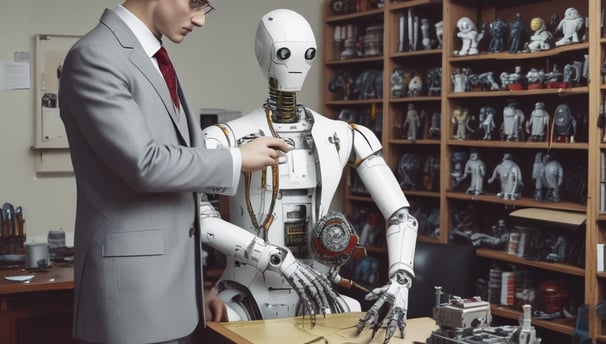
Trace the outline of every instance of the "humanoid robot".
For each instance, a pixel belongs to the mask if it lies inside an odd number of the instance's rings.
[[[484,35],[484,32],[479,32],[474,22],[470,18],[466,17],[461,17],[457,22],[457,27],[459,31],[456,36],[462,40],[462,45],[460,50],[455,54],[461,56],[470,55],[474,55],[479,53],[478,46]]]
[[[454,109],[452,116],[452,122],[456,127],[456,133],[454,138],[459,140],[463,140],[467,139],[469,132],[473,132],[473,130],[468,123],[471,121],[472,117],[467,108],[458,108],[460,107]]]
[[[505,46],[505,38],[507,31],[508,27],[506,23],[499,18],[489,24],[489,30],[491,37],[488,49],[488,51],[497,53],[503,51]]]
[[[506,200],[518,200],[521,196],[521,190],[523,186],[523,182],[521,170],[518,164],[513,161],[510,153],[505,153],[501,163],[494,168],[492,176],[488,179],[488,183],[491,185],[498,176],[500,183],[500,190],[497,194],[497,196]]]
[[[463,175],[458,178],[460,182],[469,176],[467,175],[471,176],[471,181],[466,193],[473,195],[479,195],[484,193],[483,187],[485,174],[485,166],[484,162],[480,159],[477,151],[473,149],[470,153],[469,159],[466,163],[464,169]]]
[[[547,134],[547,130],[549,123],[550,118],[549,114],[545,109],[545,104],[542,102],[536,102],[535,105],[535,109],[532,111],[529,119],[526,123],[526,131],[529,135],[528,140],[535,142],[542,142],[546,140]]]
[[[553,37],[552,33],[548,30],[545,22],[541,17],[536,17],[532,19],[531,18],[530,27],[533,32],[534,33],[530,36],[530,40],[527,44],[527,48],[529,52],[534,52],[548,50],[551,48],[551,41]]]
[[[561,32],[563,36],[562,38],[555,42],[555,46],[561,46],[574,43],[580,43],[579,32],[583,27],[585,23],[585,19],[582,17],[577,9],[573,7],[565,9],[564,17],[559,23],[555,31],[556,32]]]
[[[496,125],[494,119],[494,115],[496,114],[496,110],[491,106],[484,106],[480,109],[480,113],[479,117],[480,123],[479,127],[483,135],[481,140],[491,140],[493,133],[496,128]]]
[[[514,21],[510,23],[510,39],[509,44],[510,42],[509,53],[516,53],[520,50],[521,44],[521,39],[525,34],[526,27],[522,19],[520,13],[516,13]]]
[[[524,133],[523,129],[524,121],[525,117],[523,111],[519,109],[514,101],[509,101],[503,110],[503,121],[501,125],[501,132],[502,140],[511,141],[523,141],[522,137]]]
[[[418,226],[417,221],[409,212],[409,204],[391,170],[382,157],[380,142],[370,129],[362,126],[328,118],[296,102],[296,92],[301,90],[306,76],[316,55],[316,44],[312,29],[304,17],[291,10],[277,9],[264,15],[257,28],[255,53],[260,66],[269,83],[269,97],[263,106],[235,120],[207,127],[204,131],[207,148],[237,147],[253,137],[270,135],[282,138],[292,147],[280,160],[278,165],[261,172],[243,173],[236,194],[228,199],[231,222],[222,219],[208,201],[201,204],[201,223],[203,243],[227,256],[225,270],[214,289],[227,304],[229,320],[265,319],[309,314],[314,324],[316,314],[361,310],[358,301],[336,293],[333,289],[334,284],[348,287],[357,284],[340,276],[339,268],[357,252],[357,236],[344,216],[329,210],[347,163],[352,165],[388,224],[386,235],[389,281],[365,295],[367,300],[377,300],[356,325],[359,334],[369,323],[374,334],[382,324],[387,326],[386,341],[390,339],[398,327],[403,337],[408,299],[408,292],[414,277],[413,263]],[[384,317],[379,312],[384,305],[390,310]]]
[[[416,109],[414,104],[410,103],[409,102],[405,120],[402,129],[407,128],[407,133],[406,138],[410,140],[414,143],[418,137],[420,133],[421,123],[421,117]]]
[[[534,199],[538,201],[548,200],[549,201],[558,202],[561,200],[560,191],[564,181],[564,170],[561,164],[553,158],[553,153],[549,152],[544,153],[538,153],[535,157],[535,162],[533,167],[532,176],[535,181],[535,186]]]

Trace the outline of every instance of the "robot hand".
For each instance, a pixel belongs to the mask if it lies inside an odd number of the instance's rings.
[[[312,325],[315,325],[317,313],[339,313],[345,311],[339,303],[337,294],[332,289],[331,283],[325,275],[319,272],[312,267],[301,262],[295,258],[291,252],[284,248],[270,245],[269,259],[267,269],[279,273],[284,277],[299,296],[301,304],[305,312],[311,315]]]
[[[408,301],[408,295],[412,282],[412,278],[403,270],[398,270],[387,284],[382,287],[373,289],[365,298],[367,300],[377,300],[365,315],[360,320],[356,326],[359,335],[368,323],[372,331],[372,338],[374,336],[381,325],[387,327],[384,344],[388,343],[398,327],[400,330],[401,337],[404,338],[404,334]],[[379,319],[380,310],[387,304],[389,310],[383,320]]]

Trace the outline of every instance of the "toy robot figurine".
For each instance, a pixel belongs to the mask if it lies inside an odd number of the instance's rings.
[[[405,89],[404,80],[404,71],[400,68],[394,68],[394,69],[391,75],[391,79],[392,87],[391,89],[393,98],[400,98],[404,96],[404,87]]]
[[[464,169],[463,175],[458,178],[459,182],[465,179],[469,174],[471,177],[471,181],[466,193],[473,195],[479,195],[484,193],[483,187],[485,174],[485,165],[483,161],[479,159],[478,151],[472,150],[470,153],[469,159],[466,163]]]
[[[540,51],[549,50],[551,47],[550,43],[553,37],[552,33],[548,31],[545,21],[539,17],[534,17],[530,23],[530,27],[533,33],[530,37],[530,41],[526,45],[529,52],[536,52]]]
[[[421,123],[421,117],[416,109],[414,104],[410,103],[408,105],[408,110],[406,114],[406,118],[402,126],[402,127],[407,129],[407,133],[406,138],[410,140],[414,143],[417,139],[420,133]]]
[[[545,141],[546,137],[547,130],[549,123],[550,117],[548,113],[545,109],[545,104],[542,102],[535,103],[535,108],[532,112],[529,119],[526,123],[526,132],[529,134],[528,141],[539,142]]]
[[[504,107],[503,112],[503,121],[501,127],[501,132],[502,140],[511,141],[522,141],[523,131],[523,126],[525,117],[522,111],[518,109],[516,104],[513,100]]]
[[[452,122],[456,127],[456,133],[453,138],[460,140],[464,140],[467,139],[469,132],[473,132],[473,130],[468,123],[471,121],[472,117],[467,108],[457,108],[453,110],[452,118]]]
[[[488,49],[488,51],[497,53],[503,51],[505,46],[505,38],[508,28],[507,24],[499,18],[489,24],[489,30],[491,37]]]
[[[545,76],[544,70],[542,69],[530,68],[526,74],[527,86],[528,90],[537,89],[542,89]]]
[[[483,133],[482,140],[491,140],[493,133],[496,128],[496,125],[494,121],[494,115],[496,114],[496,110],[490,106],[484,106],[480,109],[480,113],[479,117],[480,123],[479,127],[482,133]]]
[[[491,233],[489,234],[477,232],[472,234],[470,238],[472,245],[476,247],[504,250],[509,242],[510,231],[507,227],[505,220],[499,219],[496,224],[491,227]]]
[[[580,43],[579,32],[583,27],[585,23],[585,19],[581,16],[579,12],[576,8],[570,7],[565,10],[564,17],[560,22],[556,28],[555,32],[561,32],[563,35],[563,37],[554,43],[557,46],[561,46],[574,43]]]
[[[441,67],[428,68],[427,79],[427,96],[440,96],[441,92],[441,82],[442,72]]]
[[[453,92],[457,93],[466,92],[468,89],[468,74],[462,71],[461,72],[457,71],[458,72],[453,73],[452,77],[451,77],[453,85]]]
[[[204,131],[207,148],[237,147],[255,136],[270,135],[283,138],[292,148],[281,158],[279,164],[262,172],[244,173],[235,195],[229,198],[230,222],[223,220],[209,202],[203,202],[201,221],[203,243],[226,255],[226,264],[224,273],[215,287],[217,294],[227,303],[229,320],[263,319],[310,314],[313,325],[316,314],[361,310],[359,302],[333,291],[333,283],[348,287],[356,284],[340,276],[339,269],[350,257],[355,256],[358,239],[348,221],[340,214],[328,211],[346,166],[351,163],[388,224],[386,235],[389,281],[382,287],[374,289],[365,298],[376,301],[356,326],[359,333],[370,323],[374,334],[383,323],[382,306],[388,307],[386,343],[399,327],[403,337],[408,299],[408,292],[414,277],[413,262],[418,227],[417,220],[409,214],[409,204],[395,177],[381,155],[381,143],[371,131],[365,127],[327,118],[296,102],[296,92],[301,90],[305,78],[316,55],[316,44],[311,26],[300,14],[286,9],[277,9],[265,14],[257,27],[255,52],[261,69],[269,81],[269,97],[263,106],[235,120],[207,127]]]
[[[564,142],[575,143],[575,139],[577,126],[577,121],[569,106],[566,104],[561,104],[556,107],[554,115],[554,133],[553,133],[556,142]]]
[[[510,23],[510,39],[509,44],[510,42],[509,53],[516,53],[520,50],[521,44],[520,38],[524,36],[526,29],[525,25],[521,18],[521,14],[516,12],[514,21]]]
[[[538,153],[535,157],[532,176],[536,181],[535,186],[534,199],[538,201],[548,200],[549,201],[558,202],[561,200],[560,193],[560,188],[562,187],[564,179],[564,171],[562,165],[553,158],[553,153],[549,152],[544,153]]]
[[[457,35],[462,41],[461,49],[454,54],[461,56],[470,55],[475,55],[479,53],[478,46],[484,35],[484,32],[478,32],[477,27],[471,19],[467,17],[461,17],[457,22],[457,27],[459,31]]]
[[[492,176],[488,179],[488,183],[492,184],[495,179],[499,176],[500,184],[500,190],[497,194],[497,196],[506,200],[516,200],[520,198],[523,185],[522,175],[520,167],[513,161],[510,153],[505,153],[502,162],[494,168]]]

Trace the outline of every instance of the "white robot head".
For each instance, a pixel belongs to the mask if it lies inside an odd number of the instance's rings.
[[[277,9],[269,12],[262,17],[257,29],[255,51],[258,62],[265,76],[269,79],[273,79],[277,82],[276,89],[280,91],[295,92],[301,90],[307,74],[316,55],[316,42],[311,27],[305,18],[292,10],[284,9]]]

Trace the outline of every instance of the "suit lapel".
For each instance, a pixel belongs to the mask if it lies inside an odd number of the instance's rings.
[[[175,127],[178,131],[182,140],[188,145],[190,144],[188,139],[189,135],[183,131],[182,126],[179,125],[179,110],[174,106],[164,79],[158,71],[154,67],[149,60],[149,57],[144,53],[142,49],[134,49],[131,58],[132,64],[143,73],[161,98],[166,110],[170,117]],[[182,98],[181,86],[179,84],[178,89],[181,105],[185,103]],[[184,108],[186,115],[188,111]]]
[[[128,27],[113,11],[106,9],[101,18],[101,22],[103,23],[114,32],[115,36],[123,48],[131,50],[130,60],[134,66],[144,75],[161,98],[166,110],[179,134],[181,139],[186,145],[190,145],[187,133],[184,132],[179,125],[178,111],[174,106],[164,79],[160,73],[156,69],[132,32]],[[185,103],[181,96],[181,87],[178,86],[181,104]],[[188,109],[184,108],[184,113],[189,113]]]

